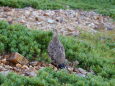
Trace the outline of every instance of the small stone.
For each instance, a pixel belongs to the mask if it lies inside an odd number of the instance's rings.
[[[67,69],[71,74],[73,72],[73,68],[72,67],[68,67]]]
[[[23,24],[23,23],[27,22],[26,21],[22,19],[23,20],[18,21]]]
[[[37,11],[33,11],[32,14],[32,16],[37,17],[38,16],[38,12]]]
[[[25,75],[27,76],[36,77],[38,75],[33,71],[31,72],[26,72]]]
[[[93,27],[94,29],[95,25],[94,23],[89,23],[89,25],[87,22],[86,25],[88,24],[89,28],[90,27]]]
[[[7,16],[13,16],[15,14],[12,12],[7,12]]]
[[[0,65],[0,71],[4,68],[2,67],[4,66]]]
[[[22,66],[22,65],[18,63],[17,65],[16,63],[16,67],[21,68]]]
[[[5,54],[4,56],[3,54],[3,58],[8,59],[10,55]]]
[[[71,28],[67,28],[67,29],[69,32],[73,32],[75,30]]]
[[[4,64],[0,62],[0,66],[3,66]]]
[[[55,22],[54,20],[50,19],[48,19],[47,22],[51,24]]]
[[[48,13],[44,13],[43,16],[49,16],[49,14]]]
[[[16,52],[15,53],[11,53],[9,58],[7,60],[15,64],[19,63],[25,65],[23,64],[28,64],[29,61],[23,56]]]
[[[30,11],[26,10],[25,11],[25,16],[29,16],[30,15]]]
[[[100,29],[104,30],[105,28],[104,24],[102,23],[98,23],[100,24],[95,24],[97,25],[93,28],[96,29],[98,29],[96,30]]]
[[[7,63],[6,59],[2,59],[1,61],[4,65],[5,64]]]
[[[8,65],[7,66],[6,64],[4,68],[9,69],[7,70],[12,69],[12,67]]]
[[[6,70],[8,71],[1,71],[0,74],[5,75],[3,76],[7,76],[10,72],[13,72],[10,70]]]
[[[41,22],[36,22],[37,25],[41,25],[43,23]]]
[[[29,68],[33,68],[32,65],[29,65]]]
[[[114,29],[110,27],[106,27],[105,30],[112,30]]]
[[[3,11],[4,10],[6,12],[13,10],[12,9],[8,7],[4,7]]]
[[[87,74],[86,70],[82,69],[83,68],[78,68],[79,72],[83,74]]]
[[[22,68],[23,69],[29,69],[27,65],[23,65]]]
[[[75,69],[74,67],[73,72],[80,73],[78,69],[76,67]]]
[[[91,32],[92,34],[95,33],[99,32],[93,29],[89,29],[88,32]]]
[[[57,71],[58,70],[57,67],[52,68],[55,70],[53,71]]]
[[[45,18],[40,16],[36,17],[35,18],[36,21],[41,22],[45,20]]]
[[[15,67],[13,67],[13,71],[18,72],[22,71],[18,68],[16,67]]]
[[[38,63],[38,61],[35,61],[28,63],[33,66],[36,66]]]

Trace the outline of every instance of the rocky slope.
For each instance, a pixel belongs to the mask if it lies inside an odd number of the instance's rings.
[[[79,34],[79,30],[80,28],[84,30],[96,32],[97,29],[99,29],[110,30],[115,29],[115,22],[111,21],[113,20],[107,16],[103,16],[92,11],[88,12],[89,11],[75,10],[37,10],[30,7],[29,7],[22,9],[13,8],[5,7],[0,7],[0,20],[5,20],[9,22],[10,23],[20,23],[28,27],[28,28],[39,29],[45,30],[49,30],[53,28],[57,28],[58,30],[58,32],[62,33],[64,35],[73,35],[75,36]],[[94,30],[95,28],[96,30]]]

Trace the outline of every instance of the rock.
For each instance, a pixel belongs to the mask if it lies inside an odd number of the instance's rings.
[[[36,11],[32,11],[32,16],[37,17],[38,16],[38,12]]]
[[[8,63],[7,62],[6,59],[2,59],[0,62],[4,64]]]
[[[1,71],[0,74],[5,75],[3,76],[7,76],[10,72],[13,72],[10,70],[6,70],[8,71]]]
[[[95,30],[100,30],[100,29],[105,30],[110,30],[114,29],[115,25],[111,18],[110,18],[106,16],[102,16],[101,14],[97,14],[96,12],[90,11],[72,10],[54,10],[37,10],[30,7],[22,8],[24,9],[17,8],[1,7],[0,8],[0,20],[5,20],[9,22],[10,24],[19,23],[19,22],[23,24],[29,28],[36,29],[45,30],[43,31],[51,30],[52,27],[57,28],[58,32],[62,34],[63,35],[74,36],[78,36],[79,34],[79,30],[76,31],[76,27],[82,28],[82,30],[87,31],[91,29],[95,29],[93,32],[93,30],[89,31],[89,32],[93,33],[97,32]],[[55,23],[54,27],[52,24],[54,24]],[[68,29],[69,27],[69,31]]]
[[[28,63],[33,66],[36,66],[38,63],[38,61],[35,61]]]
[[[41,25],[43,23],[41,22],[36,22],[37,25]]]
[[[0,71],[4,71],[2,70],[6,69],[2,66],[4,65],[0,65]]]
[[[24,12],[25,16],[29,16],[30,15],[30,11],[26,10],[25,9],[25,14]]]
[[[24,65],[20,68],[25,69],[29,69],[27,65]]]
[[[7,60],[15,64],[19,63],[22,64],[28,64],[29,61],[23,56],[16,52],[15,53],[11,53],[9,58]]]
[[[53,24],[55,21],[51,19],[48,19],[47,22],[51,24]]]
[[[23,20],[18,21],[23,24],[23,23],[27,22],[26,21],[22,19]]]
[[[17,68],[18,67],[13,67],[13,71],[16,72],[21,72],[21,69]]]
[[[52,68],[55,70],[53,71],[57,71],[58,70],[57,67]]]
[[[13,10],[12,9],[8,7],[4,7],[3,10],[6,12]]]
[[[95,24],[93,23],[89,23],[88,26],[96,29],[96,28],[100,28],[99,27],[95,27]],[[87,24],[87,23],[86,22],[86,24]]]
[[[80,73],[85,75],[86,74],[87,74],[86,70],[82,69],[83,68],[78,68],[78,69]]]
[[[74,67],[73,72],[80,73],[78,69],[76,67],[75,69]]]
[[[58,17],[54,20],[60,23],[63,23],[64,21],[63,17]]]
[[[25,75],[28,76],[32,77],[36,77],[38,75],[33,71],[31,72],[26,72]]]
[[[4,64],[0,62],[0,66],[3,66]]]
[[[2,56],[4,57],[2,58],[8,59],[10,55],[6,54]]]
[[[72,67],[68,67],[67,69],[71,74],[73,72],[73,68]]]
[[[105,30],[113,30],[113,28],[111,27],[106,27]]]
[[[8,65],[7,66],[6,64],[4,68],[8,70],[12,69],[12,67]]]
[[[45,18],[41,16],[37,16],[36,18],[35,16],[35,20],[39,22],[45,21]]]
[[[86,75],[84,74],[79,73],[75,75],[82,77],[86,77]]]
[[[16,64],[17,69],[18,68],[21,68],[22,66],[22,65],[18,63],[19,64]]]
[[[7,12],[7,16],[13,16],[14,14],[14,12]]]
[[[102,30],[106,29],[105,28],[105,27],[103,23],[98,23],[100,24],[95,24],[97,25],[93,28],[97,30],[103,29]]]
[[[49,16],[49,14],[48,13],[44,13],[43,16]]]
[[[91,32],[92,34],[95,33],[99,32],[93,29],[89,29],[88,32]]]

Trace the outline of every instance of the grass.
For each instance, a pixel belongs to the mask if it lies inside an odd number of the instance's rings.
[[[42,9],[46,10],[47,9],[67,9],[67,6],[69,6],[69,9],[78,9],[89,10],[93,10],[100,13],[104,15],[111,16],[113,18],[115,18],[115,0],[0,0],[0,6],[7,6],[11,7],[22,8],[30,6],[37,9]]]
[[[67,71],[63,70],[55,71],[50,68],[45,68],[43,69],[38,71],[38,73],[36,77],[30,77],[22,76],[12,73],[11,73],[6,76],[4,76],[0,74],[0,85],[3,86],[18,86],[16,85],[21,86],[114,86],[115,82],[114,81],[115,79],[108,80],[103,78],[104,77],[92,75],[89,74],[86,78],[80,77],[75,74],[69,74]]]
[[[76,37],[70,37],[72,36],[67,37],[63,36],[60,35],[59,37],[65,48],[66,57],[69,61],[73,61],[78,60],[80,64],[76,67],[81,67],[87,70],[88,72],[90,69],[95,70],[93,71],[97,74],[94,76],[95,75],[88,76],[91,78],[84,78],[76,77],[76,75],[69,75],[69,74],[62,71],[63,72],[58,72],[52,71],[52,69],[49,70],[50,72],[46,71],[48,70],[43,70],[40,74],[38,72],[38,77],[30,78],[25,77],[16,75],[15,74],[8,76],[6,76],[1,85],[2,86],[6,86],[10,85],[10,86],[15,86],[18,84],[24,86],[25,86],[24,82],[29,86],[29,85],[38,86],[38,84],[42,84],[42,85],[39,86],[48,86],[50,83],[50,86],[54,84],[58,86],[59,86],[64,83],[67,83],[67,86],[77,86],[75,85],[84,86],[91,86],[89,85],[96,86],[114,86],[115,72],[114,68],[115,68],[115,42],[115,37],[113,32],[106,32],[106,34],[105,34],[102,32],[97,33],[95,34],[91,34],[87,32],[81,31],[81,32],[80,36]],[[27,58],[31,60],[37,60],[46,62],[50,62],[50,60],[47,53],[47,47],[50,40],[51,40],[52,34],[51,32],[46,32],[39,30],[32,30],[25,27],[21,25],[16,24],[12,25],[4,21],[0,21],[0,54],[3,54],[13,52],[18,52]],[[30,81],[34,79],[36,81],[32,82]],[[43,81],[42,82],[38,81],[41,80],[41,77]],[[45,73],[48,77],[47,77],[43,74]],[[15,82],[14,78],[17,78]],[[11,82],[14,81],[11,85],[10,82]],[[46,82],[48,84],[44,85]],[[24,78],[25,80],[23,83]],[[16,82],[18,83],[13,83]]]

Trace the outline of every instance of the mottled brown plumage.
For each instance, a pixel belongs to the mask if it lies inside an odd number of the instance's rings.
[[[65,61],[65,50],[62,44],[58,38],[58,33],[56,29],[53,29],[53,36],[51,42],[49,43],[48,50],[49,57],[51,58],[53,64],[60,65],[58,64],[63,64]]]

